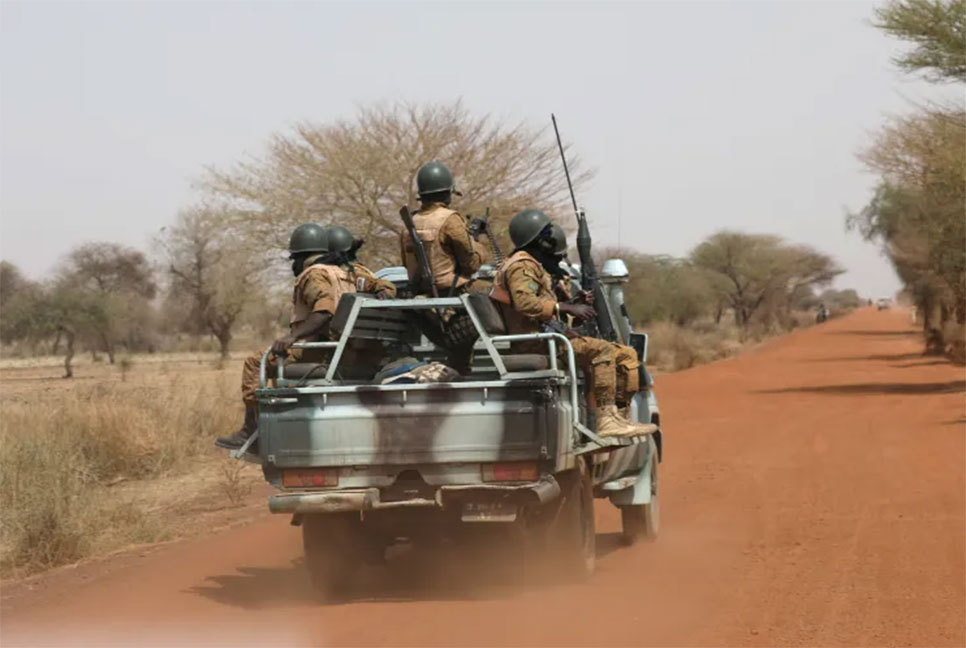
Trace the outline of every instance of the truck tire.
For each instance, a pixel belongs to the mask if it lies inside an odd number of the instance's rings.
[[[577,469],[561,476],[561,505],[550,532],[551,541],[554,546],[556,562],[565,577],[573,577],[577,580],[586,580],[594,573],[596,560],[596,532],[594,514],[592,483],[583,460],[578,460]]]
[[[641,540],[650,542],[656,540],[659,530],[658,468],[659,464],[656,449],[652,443],[649,460],[652,466],[651,471],[651,500],[648,504],[620,506],[622,523],[622,536],[625,544],[632,545]]]
[[[341,514],[326,514],[306,515],[302,523],[303,543],[306,567],[313,585],[326,600],[333,601],[345,598],[350,592],[352,581],[363,561],[363,553],[357,540],[361,530],[361,522],[357,513]]]

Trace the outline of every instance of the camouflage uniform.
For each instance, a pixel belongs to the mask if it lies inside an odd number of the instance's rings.
[[[612,343],[614,350],[614,360],[616,367],[616,402],[624,407],[628,404],[635,393],[639,391],[639,369],[641,365],[636,350],[629,346],[617,343]],[[553,286],[558,301],[568,301],[572,298],[571,281],[570,277],[556,279]]]
[[[558,315],[557,301],[551,276],[535,258],[525,251],[517,251],[507,259],[497,272],[495,284],[494,297],[501,305],[507,327],[508,334],[518,334],[539,332],[541,324],[553,319]],[[580,336],[570,339],[578,364],[590,366],[594,380],[594,397],[598,407],[613,405],[615,401],[616,384],[615,351],[614,345],[602,339]],[[544,343],[535,341],[516,345],[515,350],[526,353],[543,353],[546,347]],[[505,290],[509,303],[503,303],[500,296]]]
[[[378,278],[369,270],[360,264],[353,264],[348,268],[317,263],[312,266],[310,258],[306,267],[296,280],[293,292],[293,307],[290,328],[303,321],[313,312],[326,312],[334,314],[341,296],[346,293],[361,292],[374,294],[385,291],[390,297],[395,297],[396,291],[393,283]],[[259,368],[264,351],[246,358],[243,367],[241,387],[243,401],[249,405],[256,405],[255,391],[259,384]],[[306,349],[292,348],[287,351],[286,363],[304,360],[308,362],[324,362],[328,352],[320,349]],[[302,341],[318,341],[330,339],[330,334],[327,327],[319,336],[312,340]],[[275,367],[275,357],[270,355],[267,366]]]

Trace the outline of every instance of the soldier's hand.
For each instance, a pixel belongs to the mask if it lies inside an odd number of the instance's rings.
[[[375,293],[375,297],[379,300],[385,300],[389,299],[389,295],[388,291],[384,290],[379,290],[379,291]]]
[[[578,295],[578,300],[580,303],[587,304],[592,306],[594,303],[594,295],[593,291],[586,290],[582,290]]]
[[[272,344],[271,351],[274,356],[285,356],[288,350],[296,340],[290,336],[284,336],[279,338]]]
[[[570,315],[576,319],[581,320],[587,320],[596,316],[596,312],[592,306],[585,304],[560,304],[559,306],[560,312]]]

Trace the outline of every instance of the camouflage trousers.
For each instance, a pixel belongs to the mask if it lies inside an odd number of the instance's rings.
[[[633,348],[626,345],[614,344],[617,382],[616,393],[616,399],[618,404],[623,406],[627,405],[634,394],[640,390],[639,369],[641,365],[637,353]]]
[[[639,361],[635,350],[629,346],[612,343],[602,339],[581,336],[569,339],[574,350],[576,364],[586,369],[593,377],[593,394],[597,407],[614,404],[626,405],[639,388]],[[514,353],[531,353],[546,354],[546,345],[542,342],[527,342],[514,346]]]
[[[256,405],[257,401],[255,393],[259,386],[259,375],[261,358],[268,349],[247,357],[243,364],[241,383],[242,400],[247,405]],[[327,358],[327,350],[290,348],[286,354],[285,363],[289,364],[295,362],[325,362]],[[277,365],[276,356],[270,355],[266,363],[268,379],[274,378]]]

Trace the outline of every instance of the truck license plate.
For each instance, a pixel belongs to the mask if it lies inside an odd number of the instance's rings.
[[[461,518],[463,522],[513,522],[517,516],[517,509],[516,505],[506,502],[465,502],[463,506]]]

